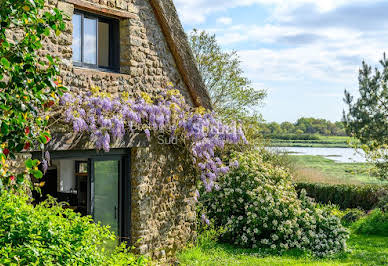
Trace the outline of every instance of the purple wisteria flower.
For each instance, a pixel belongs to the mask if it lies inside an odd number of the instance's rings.
[[[123,138],[127,132],[143,131],[150,142],[151,131],[165,133],[169,133],[171,137],[178,137],[184,140],[184,143],[190,143],[190,149],[193,160],[201,174],[201,179],[208,193],[217,187],[216,183],[219,176],[227,173],[230,168],[238,167],[238,162],[233,162],[227,167],[215,154],[216,149],[223,149],[226,144],[247,143],[243,130],[234,123],[228,125],[219,120],[214,112],[193,110],[185,101],[183,96],[164,88],[155,98],[147,94],[130,99],[126,97],[112,97],[96,92],[89,92],[85,94],[77,95],[66,93],[61,97],[60,102],[66,109],[63,115],[65,121],[72,124],[75,133],[88,133],[94,142],[97,149],[102,149],[107,153],[110,149],[111,141]]]

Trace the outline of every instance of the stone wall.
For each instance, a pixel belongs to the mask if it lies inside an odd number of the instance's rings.
[[[193,169],[192,162],[187,161],[188,155],[186,151],[179,145],[158,145],[159,139],[153,139],[149,148],[136,148],[132,149],[131,163],[132,173],[131,179],[132,193],[131,219],[132,239],[135,240],[140,239],[138,246],[140,253],[149,255],[155,258],[163,258],[170,257],[178,250],[184,247],[187,242],[193,239],[195,230],[196,219],[195,204],[193,197],[195,189],[195,180],[193,176]]]
[[[49,53],[62,59],[61,68],[61,73],[64,85],[73,90],[79,90],[82,94],[92,86],[99,86],[103,90],[113,93],[127,91],[131,95],[135,95],[140,93],[140,91],[155,92],[157,88],[165,87],[169,82],[178,88],[185,97],[188,103],[192,105],[192,100],[177,68],[175,62],[149,1],[145,0],[80,0],[81,3],[93,3],[97,6],[112,10],[119,10],[127,13],[130,18],[126,18],[120,19],[120,73],[112,73],[77,67],[73,67],[72,56],[72,25],[71,18],[75,8],[71,1],[47,0],[47,8],[51,8],[55,6],[64,11],[68,18],[66,21],[66,31],[58,37],[54,35],[46,39],[42,54]]]
[[[79,93],[84,93],[89,90],[91,86],[99,86],[103,90],[114,94],[120,92],[127,91],[131,95],[136,95],[143,91],[155,93],[157,88],[163,87],[170,82],[177,86],[189,104],[194,104],[179,72],[151,6],[148,0],[81,0],[81,2],[89,2],[105,8],[127,12],[130,18],[120,19],[120,73],[112,73],[83,68],[73,67],[72,56],[72,26],[71,19],[74,9],[73,0],[46,0],[46,9],[57,7],[67,15],[66,23],[67,27],[66,31],[58,37],[53,35],[44,40],[44,49],[39,52],[42,56],[46,54],[60,57],[61,61],[60,68],[64,85],[72,91]],[[181,248],[193,237],[195,229],[195,205],[193,198],[195,184],[192,174],[192,165],[187,162],[188,154],[179,145],[160,145],[155,138],[147,148],[132,148],[131,177],[131,238],[140,253],[147,254],[155,258],[165,258],[174,254],[176,250]]]

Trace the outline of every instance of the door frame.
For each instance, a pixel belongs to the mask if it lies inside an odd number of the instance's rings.
[[[131,225],[131,184],[130,180],[131,164],[131,149],[111,149],[111,152],[106,152],[91,150],[60,151],[50,151],[50,156],[52,160],[71,159],[76,160],[82,158],[88,160],[88,173],[87,196],[87,213],[93,217],[94,191],[93,187],[94,183],[94,168],[92,163],[94,161],[119,160],[120,164],[119,168],[120,172],[120,175],[118,191],[119,198],[118,199],[118,220],[119,236],[120,242],[125,242],[130,243],[131,237],[130,231]],[[32,153],[32,158],[40,160],[42,155],[41,151]]]

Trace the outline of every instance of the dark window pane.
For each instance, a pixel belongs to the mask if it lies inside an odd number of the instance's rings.
[[[99,66],[109,67],[109,40],[110,39],[109,32],[109,23],[99,22],[98,27],[98,58]]]
[[[84,63],[93,64],[97,64],[97,52],[96,54],[97,48],[97,21],[96,19],[84,18],[84,48],[83,46],[84,52],[84,56],[83,61]]]
[[[72,18],[73,28],[73,40],[72,45],[73,57],[73,61],[81,62],[81,16],[76,14],[74,14]]]

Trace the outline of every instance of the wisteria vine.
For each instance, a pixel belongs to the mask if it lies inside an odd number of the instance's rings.
[[[156,96],[143,92],[137,98],[132,98],[125,92],[118,96],[102,92],[96,86],[84,95],[69,93],[64,94],[59,103],[65,107],[64,118],[66,122],[71,123],[75,133],[87,133],[95,144],[97,149],[102,149],[107,153],[110,149],[110,145],[112,141],[123,139],[126,132],[144,132],[150,141],[151,133],[161,133],[168,134],[172,137],[183,139],[189,145],[194,163],[200,171],[202,181],[208,193],[214,188],[218,189],[216,182],[219,176],[228,172],[230,167],[236,167],[238,162],[231,162],[227,167],[215,153],[216,149],[222,149],[227,144],[247,143],[243,130],[234,123],[230,125],[224,123],[216,117],[215,113],[207,110],[202,107],[193,108],[187,103],[179,91],[170,86],[165,89],[161,89]],[[194,197],[198,199],[199,195],[197,191]]]

